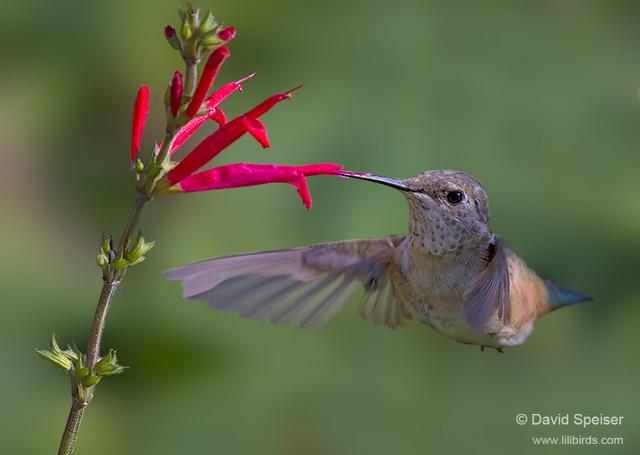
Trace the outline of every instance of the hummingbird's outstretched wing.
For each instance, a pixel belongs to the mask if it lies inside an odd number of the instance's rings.
[[[479,277],[476,283],[465,293],[465,316],[469,324],[477,331],[483,331],[487,323],[496,311],[499,318],[505,322],[509,321],[511,312],[510,291],[510,279],[508,263],[508,256],[509,252],[501,238],[496,237],[496,241],[490,245],[486,267]]]
[[[163,274],[169,279],[182,281],[184,297],[197,300],[206,300],[212,308],[236,312],[243,316],[265,320],[278,324],[289,324],[309,328],[322,327],[337,315],[353,292],[361,285],[365,288],[365,298],[360,311],[363,316],[390,327],[401,326],[411,316],[397,301],[389,278],[394,250],[405,237],[396,236],[381,239],[344,241],[320,244],[286,250],[251,253],[210,259],[176,268]]]

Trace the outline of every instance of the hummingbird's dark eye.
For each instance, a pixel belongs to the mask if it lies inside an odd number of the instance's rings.
[[[456,205],[462,202],[464,198],[464,194],[460,191],[456,190],[451,191],[447,192],[446,196],[445,196],[448,202],[453,205]]]

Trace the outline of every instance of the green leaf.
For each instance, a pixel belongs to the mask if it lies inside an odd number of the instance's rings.
[[[100,382],[101,378],[100,376],[92,375],[87,375],[82,381],[83,385],[86,387],[90,387]]]
[[[51,362],[58,367],[68,371],[73,367],[76,357],[74,353],[68,349],[64,351],[61,350],[58,344],[54,334],[52,334],[48,350],[42,350],[36,349],[36,351],[42,358]]]
[[[121,270],[126,268],[129,264],[129,263],[126,259],[122,258],[120,258],[113,262],[111,267],[115,270]]]
[[[218,28],[218,25],[211,11],[208,12],[198,30],[200,34],[204,35]]]

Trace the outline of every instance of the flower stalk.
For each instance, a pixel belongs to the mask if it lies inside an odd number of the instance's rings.
[[[96,262],[102,273],[103,283],[96,307],[85,354],[75,347],[62,350],[53,336],[48,350],[37,350],[39,355],[68,373],[71,387],[71,406],[58,451],[58,455],[69,455],[73,452],[85,409],[93,399],[96,387],[104,377],[122,373],[125,369],[118,361],[113,349],[101,357],[103,335],[111,302],[129,267],[137,265],[144,260],[154,244],[143,237],[138,228],[144,207],[160,193],[190,192],[278,183],[288,184],[296,188],[305,206],[311,209],[311,201],[306,178],[315,175],[335,175],[342,168],[332,163],[326,163],[298,166],[240,163],[216,167],[196,173],[201,168],[247,132],[264,148],[270,147],[265,127],[260,118],[282,101],[290,98],[294,89],[269,97],[250,111],[228,121],[218,105],[233,93],[242,91],[242,83],[253,77],[255,73],[237,81],[225,84],[207,96],[224,61],[230,54],[225,45],[237,34],[234,27],[222,27],[209,12],[202,18],[198,9],[191,6],[180,11],[181,27],[166,26],[164,35],[170,47],[179,52],[185,65],[184,72],[175,71],[165,95],[166,126],[163,141],[153,147],[153,151],[145,162],[139,155],[149,107],[149,89],[145,84],[138,90],[133,109],[130,159],[135,178],[135,200],[116,246],[111,236],[103,238],[99,246]],[[175,160],[176,154],[197,130],[212,122],[219,127],[180,160]],[[198,65],[206,53],[210,53],[199,81]]]

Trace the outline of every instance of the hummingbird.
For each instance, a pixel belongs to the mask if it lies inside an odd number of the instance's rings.
[[[537,319],[559,308],[592,299],[587,296],[564,288],[549,280],[542,279],[490,229],[488,196],[480,181],[466,172],[451,170],[432,170],[404,180],[348,171],[337,171],[339,175],[384,185],[400,191],[408,203],[409,213],[408,234],[374,239],[352,240],[315,244],[293,249],[249,253],[208,259],[163,272],[167,279],[182,281],[184,298],[207,301],[212,308],[235,312],[245,317],[309,328],[323,327],[340,312],[351,295],[361,288],[365,291],[358,310],[362,317],[389,328],[400,327],[415,319],[454,341],[497,349],[523,344],[530,334]]]

